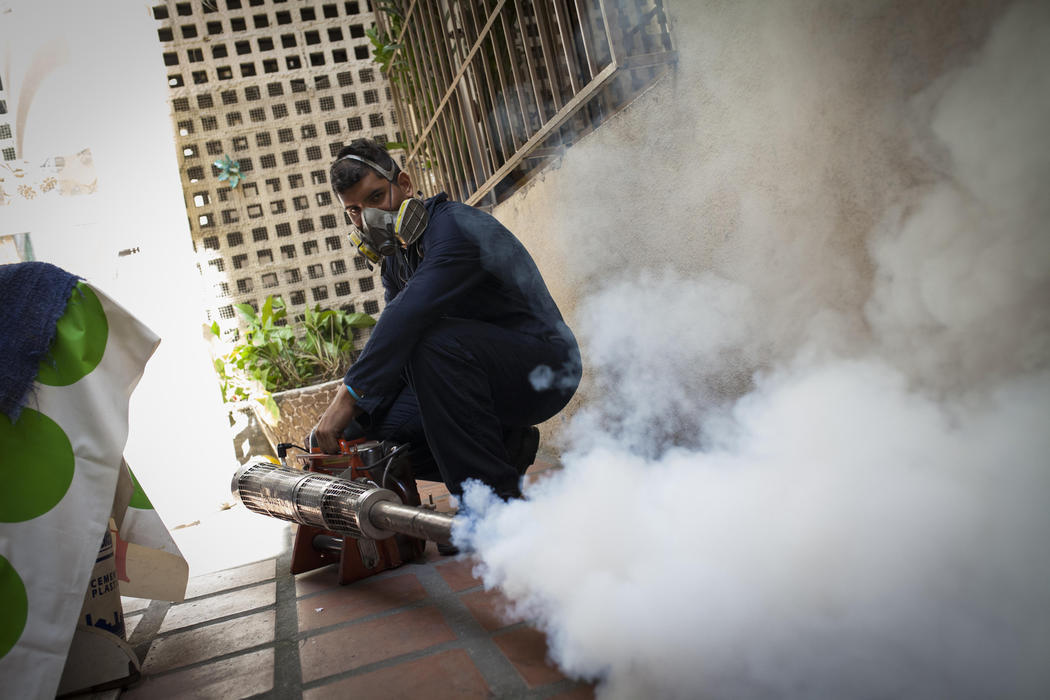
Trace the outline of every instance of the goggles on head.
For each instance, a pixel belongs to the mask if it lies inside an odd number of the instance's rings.
[[[335,165],[345,160],[353,160],[364,164],[371,168],[390,182],[394,181],[396,173],[396,166],[391,158],[391,166],[388,168],[383,168],[373,161],[358,155],[350,154],[337,159],[331,166],[334,170]]]

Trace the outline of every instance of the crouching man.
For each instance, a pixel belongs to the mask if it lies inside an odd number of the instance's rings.
[[[344,386],[320,418],[314,434],[324,452],[335,453],[343,433],[428,447],[433,457],[431,471],[417,467],[415,477],[443,481],[453,494],[461,494],[464,480],[479,479],[504,499],[520,497],[521,476],[534,459],[539,439],[535,424],[551,418],[565,406],[578,387],[582,368],[578,346],[530,255],[516,237],[490,215],[440,194],[424,201],[413,197],[410,175],[400,170],[382,146],[360,138],[342,150],[330,168],[330,182],[352,226],[350,236],[359,253],[380,266],[387,304],[362,353],[344,377]]]

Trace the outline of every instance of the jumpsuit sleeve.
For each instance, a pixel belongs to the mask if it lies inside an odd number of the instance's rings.
[[[487,274],[483,268],[477,243],[465,236],[453,217],[449,216],[433,222],[426,232],[426,255],[405,287],[387,305],[360,356],[347,373],[343,381],[361,397],[357,404],[369,413],[382,404],[384,396],[399,390],[402,383],[402,373],[423,333],[442,316],[454,303],[479,285]]]

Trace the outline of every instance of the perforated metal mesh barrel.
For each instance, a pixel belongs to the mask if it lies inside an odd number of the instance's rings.
[[[386,502],[401,505],[396,493],[370,484],[347,480],[314,472],[306,472],[266,462],[243,465],[235,474],[231,486],[231,491],[249,510],[276,518],[308,525],[357,538],[384,539],[393,535],[393,531],[376,527],[369,518],[369,512],[377,503]]]

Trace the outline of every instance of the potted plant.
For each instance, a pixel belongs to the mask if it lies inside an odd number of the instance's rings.
[[[258,313],[248,304],[235,305],[247,325],[242,341],[214,361],[224,399],[228,402],[247,402],[273,450],[278,442],[300,443],[331,399],[343,376],[357,355],[355,339],[356,330],[376,325],[371,315],[335,309],[307,308],[301,320],[294,325],[288,323],[286,306],[281,298],[269,296]],[[260,441],[256,440],[253,449],[238,448],[239,458],[247,457],[246,452],[257,452]],[[212,323],[211,331],[218,338],[218,323]]]

